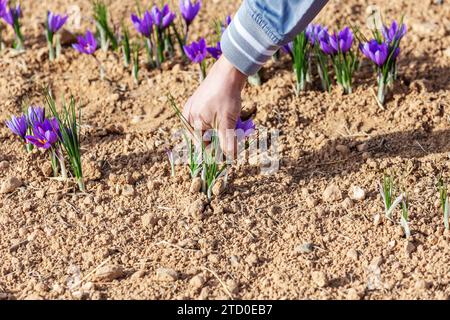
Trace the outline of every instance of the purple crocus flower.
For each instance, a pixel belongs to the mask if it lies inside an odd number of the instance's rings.
[[[389,53],[388,46],[385,42],[381,43],[382,44],[378,43],[375,39],[373,39],[368,42],[364,43],[360,45],[360,49],[363,54],[374,62],[380,67],[383,66],[387,59]]]
[[[184,51],[189,59],[193,62],[196,63],[202,63],[203,61],[206,57],[207,53],[206,42],[204,38],[202,38],[197,42],[192,42],[191,45],[184,45],[183,47]]]
[[[34,126],[35,123],[40,123],[44,122],[45,116],[45,110],[43,107],[35,106],[31,106],[28,108],[27,119],[28,117],[28,122],[30,126]]]
[[[230,15],[228,15],[225,20],[225,24],[222,23],[221,28],[221,34],[223,34],[225,30],[231,23],[232,19]]]
[[[247,120],[243,121],[242,120],[241,118],[238,118],[235,130],[242,130],[243,134],[244,134],[242,138],[245,138],[249,136],[255,131],[256,127],[251,118]]]
[[[68,15],[63,16],[61,15],[55,14],[50,11],[48,11],[47,22],[47,26],[50,32],[55,33],[61,29],[62,27],[66,22],[68,18]]]
[[[150,38],[151,35],[153,30],[153,22],[152,17],[149,11],[147,10],[146,10],[142,19],[140,19],[137,15],[133,14],[131,15],[131,19],[134,26],[137,31],[147,38]]]
[[[290,42],[286,44],[281,47],[285,53],[286,53],[292,56],[293,54],[293,42]]]
[[[169,7],[166,3],[161,10],[155,5],[153,7],[151,11],[151,15],[154,25],[157,26],[160,31],[165,29],[172,23],[176,16],[175,13],[171,12]]]
[[[187,25],[190,25],[197,15],[201,7],[201,0],[196,1],[195,5],[191,0],[180,0],[179,6],[180,8],[181,14],[184,19],[185,20]]]
[[[383,25],[382,29],[382,33],[384,38],[387,42],[388,44],[396,41],[400,41],[403,38],[407,31],[407,28],[405,24],[401,24],[400,28],[396,20],[394,20],[391,25],[390,27]]]
[[[338,52],[331,44],[330,38],[331,38],[326,29],[322,29],[319,33],[317,37],[318,42],[321,49],[325,54],[329,55],[333,55],[337,53]]]
[[[6,23],[10,25],[10,26],[14,26],[15,21],[20,18],[21,12],[20,4],[17,4],[15,8],[8,8],[7,5],[7,1],[4,2],[4,7],[3,11],[2,16]]]
[[[335,52],[339,51],[343,53],[345,53],[349,51],[352,45],[353,41],[353,34],[349,27],[345,27],[343,30],[339,31],[339,33],[334,32],[334,34],[333,35],[329,37],[329,43]]]
[[[222,54],[221,45],[220,41],[219,43],[218,41],[215,47],[207,47],[207,50],[210,55],[215,59],[218,60]]]
[[[328,31],[327,27],[323,27],[322,25],[318,24],[309,24],[306,29],[306,31],[305,29],[306,35],[311,45],[315,45],[316,41],[317,40],[320,33],[324,30],[326,31],[324,32],[328,32]]]
[[[73,48],[81,53],[88,54],[92,54],[96,51],[97,47],[97,43],[95,38],[92,33],[88,30],[85,37],[79,36],[77,38],[78,43],[72,44]]]
[[[40,148],[49,149],[58,139],[58,135],[50,120],[46,119],[41,123],[36,123],[33,127],[33,135],[27,135],[26,140],[30,143]]]
[[[18,117],[12,116],[10,120],[6,120],[5,123],[8,128],[15,134],[25,140],[25,136],[28,128],[28,124],[26,115],[22,115]]]

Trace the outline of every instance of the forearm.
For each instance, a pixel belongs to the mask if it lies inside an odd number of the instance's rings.
[[[223,54],[233,65],[243,73],[247,75],[251,75],[257,72],[260,68],[274,53],[280,46],[290,41],[310,23],[328,1],[329,0],[245,0],[234,17],[232,22],[223,35],[221,42]]]

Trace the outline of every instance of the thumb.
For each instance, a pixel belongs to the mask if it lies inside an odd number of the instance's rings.
[[[235,156],[236,144],[235,129],[237,120],[236,118],[229,116],[225,116],[218,124],[219,137],[221,149],[222,149],[226,156],[235,158],[233,157]]]

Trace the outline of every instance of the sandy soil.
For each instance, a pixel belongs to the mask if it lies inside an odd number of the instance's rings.
[[[141,70],[141,85],[135,86],[118,53],[97,54],[105,63],[108,81],[100,81],[94,59],[78,54],[68,46],[58,62],[49,64],[41,23],[47,8],[62,12],[69,8],[65,1],[23,2],[27,52],[19,55],[8,49],[0,58],[0,121],[20,111],[23,103],[42,103],[42,87],[49,85],[57,97],[74,94],[83,106],[83,148],[88,194],[76,193],[72,185],[50,179],[46,156],[39,151],[27,156],[18,140],[4,126],[0,126],[0,183],[17,176],[24,184],[11,193],[0,195],[0,299],[181,299],[263,299],[318,299],[448,299],[450,295],[450,234],[444,230],[434,179],[442,172],[449,182],[450,144],[449,108],[450,70],[450,6],[432,1],[376,1],[388,18],[399,18],[403,13],[409,28],[399,65],[400,80],[383,111],[374,100],[375,83],[368,64],[363,64],[356,76],[354,93],[344,97],[336,87],[331,94],[319,92],[319,86],[297,98],[293,90],[293,77],[287,56],[277,63],[271,62],[262,70],[263,86],[245,88],[244,103],[246,109],[257,108],[255,122],[260,126],[279,129],[282,158],[279,171],[272,175],[260,175],[257,165],[232,167],[229,186],[224,193],[207,203],[203,195],[189,193],[190,181],[186,168],[177,167],[176,177],[172,178],[164,150],[179,124],[165,98],[168,89],[181,105],[197,87],[197,69],[178,60],[164,65],[164,72]],[[384,212],[377,186],[386,170],[391,171],[410,196],[412,238],[406,240],[399,225],[375,217]],[[364,24],[368,0],[331,1],[316,20],[331,26],[348,22]],[[240,1],[205,1],[191,39],[210,33],[211,20],[234,12]],[[108,1],[116,24],[133,12],[134,0]],[[89,0],[73,1],[85,14],[80,31],[92,26]],[[357,201],[350,200],[352,185],[365,190],[365,199]]]

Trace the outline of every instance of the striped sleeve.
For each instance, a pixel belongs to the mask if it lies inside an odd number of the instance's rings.
[[[295,35],[302,31],[307,25],[318,13],[327,2],[327,0],[245,0],[234,17],[231,23],[225,31],[221,39],[221,46],[224,56],[239,70],[243,73],[249,76],[255,74],[262,66],[279,48],[282,45],[292,40]]]

